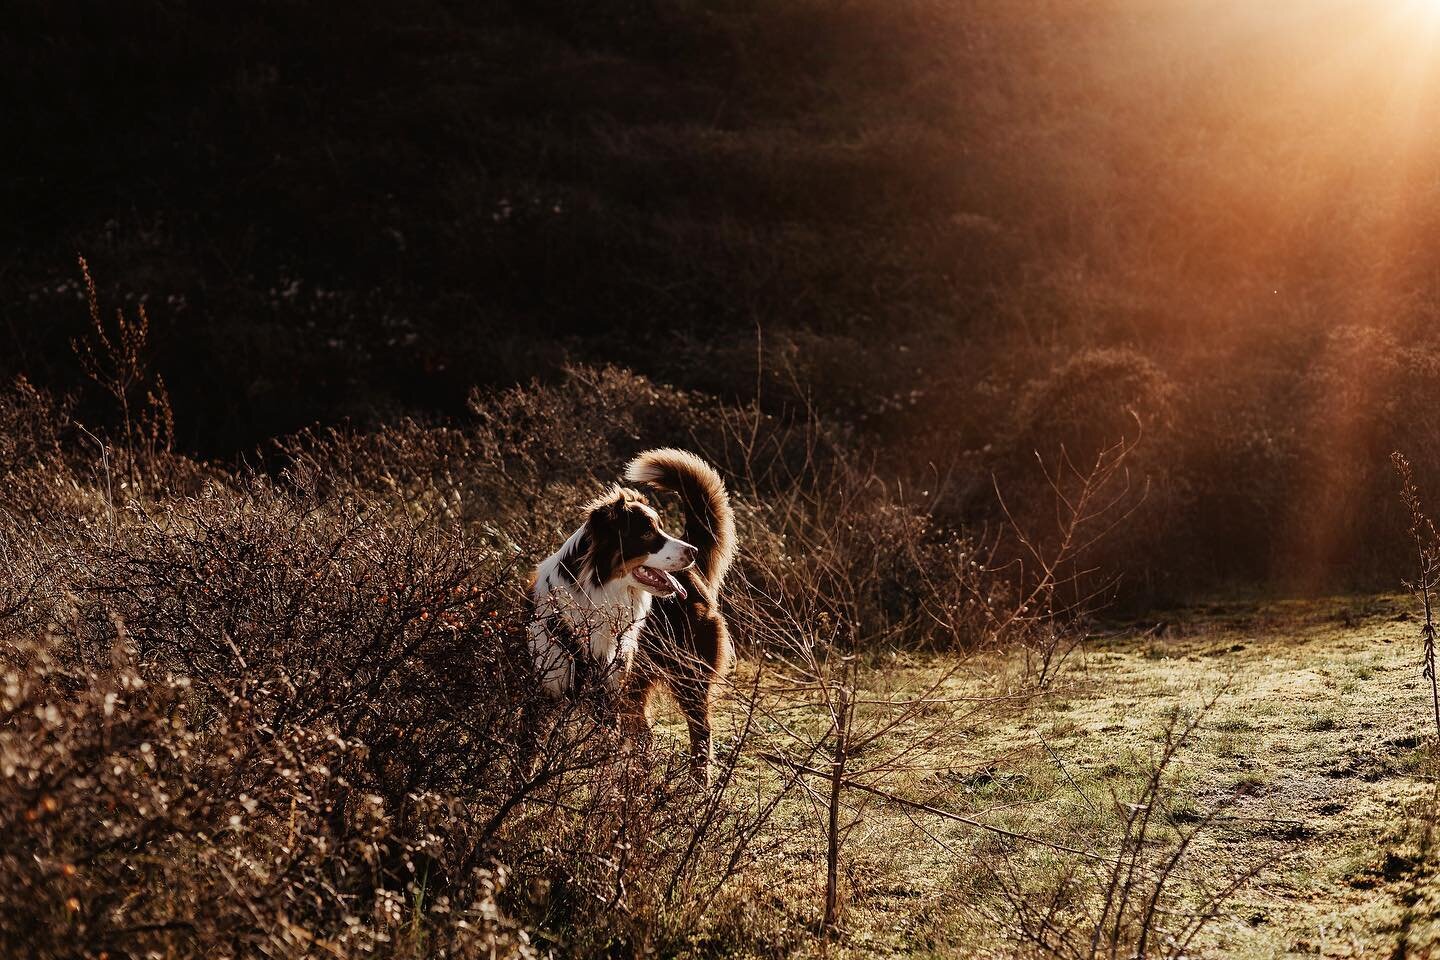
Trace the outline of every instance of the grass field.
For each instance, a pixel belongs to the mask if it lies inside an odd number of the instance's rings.
[[[1255,872],[1196,941],[1192,955],[1220,957],[1427,956],[1440,948],[1440,892],[1424,832],[1436,809],[1428,689],[1419,672],[1417,626],[1403,597],[1210,606],[1176,612],[1166,624],[1124,629],[1090,642],[1049,690],[1027,696],[1014,659],[982,656],[958,666],[951,659],[905,657],[861,671],[870,695],[921,690],[945,676],[935,704],[875,748],[903,754],[906,732],[946,731],[938,741],[867,779],[902,797],[1071,848],[1113,851],[1118,800],[1135,797],[1174,717],[1198,724],[1166,772],[1166,823],[1155,844],[1167,848],[1184,831],[1197,833],[1173,880],[1186,903],[1238,873]],[[1065,868],[1088,863],[1035,842],[1004,837],[852,790],[846,820],[855,823],[843,849],[846,901],[839,955],[1010,956],[1016,951],[1016,919],[1003,894],[1004,884],[1042,905]],[[769,827],[772,848],[746,884],[758,917],[788,914],[802,925],[817,910],[823,878],[822,797],[799,795]]]

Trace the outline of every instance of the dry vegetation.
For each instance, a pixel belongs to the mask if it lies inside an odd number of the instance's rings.
[[[942,693],[961,661],[909,692],[864,693],[870,677],[889,673],[881,651],[898,647],[962,652],[1013,641],[1038,656],[1026,683],[1036,691],[1055,680],[1077,611],[1062,595],[1083,596],[1085,542],[1129,488],[1120,478],[1126,447],[1105,454],[1091,473],[1067,467],[1050,478],[1057,496],[1075,486],[1054,547],[1017,535],[1010,561],[1000,537],[981,544],[947,532],[878,477],[837,432],[812,414],[780,422],[753,407],[714,407],[616,368],[572,368],[562,383],[475,395],[465,424],[307,433],[276,444],[266,473],[201,464],[169,450],[169,403],[148,365],[146,317],[106,319],[91,287],[91,333],[75,345],[117,413],[113,439],[91,432],[51,397],[20,379],[3,396],[3,627],[4,944],[45,954],[437,955],[787,952],[843,936],[854,823],[842,816],[854,796],[887,797],[952,740],[952,709],[988,710],[992,697],[951,699]],[[715,790],[700,792],[667,749],[622,750],[601,699],[578,697],[532,757],[521,730],[536,692],[523,647],[522,567],[565,533],[579,506],[642,438],[685,443],[711,456],[733,481],[745,550],[731,583],[728,607],[747,654],[727,710],[733,728]],[[797,836],[786,824],[814,807],[827,884],[779,904],[759,895]],[[1159,926],[1127,914],[1117,936]]]
[[[146,362],[144,320],[116,327],[94,308],[87,367],[120,412],[104,437],[22,379],[0,399],[6,501],[0,505],[0,643],[4,671],[0,731],[0,946],[40,956],[606,956],[909,952],[1016,957],[1172,956],[1299,949],[1341,932],[1361,944],[1430,944],[1431,857],[1420,784],[1431,771],[1413,711],[1393,630],[1313,635],[1303,618],[1289,636],[1232,641],[1250,622],[1101,639],[1087,633],[1086,611],[1111,585],[1090,563],[1090,548],[1134,512],[1133,445],[1110,446],[1084,467],[1066,458],[1039,471],[1053,519],[973,539],[945,530],[814,412],[791,420],[714,404],[615,368],[571,368],[560,383],[473,395],[466,421],[436,426],[407,421],[375,432],[313,431],[276,443],[263,472],[199,463],[168,450],[168,405]],[[744,649],[723,702],[718,782],[705,793],[688,776],[679,738],[667,731],[647,750],[619,744],[602,698],[578,697],[533,757],[521,732],[535,690],[523,646],[522,568],[566,533],[578,507],[631,452],[657,442],[699,449],[731,477],[745,549],[728,588],[728,612]],[[1342,903],[1351,919],[1335,929],[1315,918]],[[1317,866],[1340,849],[1351,860],[1344,876]]]
[[[474,418],[462,428],[405,424],[371,434],[311,433],[277,445],[271,474],[201,465],[167,450],[167,407],[144,362],[145,325],[120,319],[118,331],[94,308],[89,368],[120,410],[115,441],[100,438],[23,379],[4,393],[3,577],[0,581],[5,679],[0,746],[3,775],[4,946],[50,956],[181,952],[188,955],[471,955],[753,949],[774,953],[806,931],[747,901],[753,862],[776,842],[765,826],[801,781],[736,776],[739,743],[732,744],[721,789],[703,796],[672,757],[621,751],[602,703],[581,697],[532,757],[519,731],[535,689],[523,646],[522,568],[539,546],[556,541],[600,482],[589,466],[622,462],[637,436],[683,436],[729,465],[738,490],[785,489],[802,473],[827,485],[769,498],[741,494],[747,552],[736,580],[734,619],[755,650],[782,639],[814,673],[831,649],[901,632],[933,645],[974,644],[1008,594],[967,564],[965,547],[854,469],[817,423],[778,426],[752,410],[703,411],[687,396],[614,369],[574,369],[560,388],[521,388],[472,400]],[[791,678],[774,688],[755,682],[749,709],[756,726],[773,713],[777,689],[796,691],[784,709],[800,707],[815,684]]]

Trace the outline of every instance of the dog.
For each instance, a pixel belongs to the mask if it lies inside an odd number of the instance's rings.
[[[678,495],[686,519],[682,540],[666,532],[644,493],[619,485],[587,506],[585,520],[560,548],[536,566],[530,590],[534,614],[528,628],[529,649],[542,690],[557,698],[589,687],[613,693],[623,731],[639,737],[650,733],[649,711],[655,692],[668,687],[682,710],[690,737],[692,770],[700,781],[708,783],[712,764],[711,705],[714,683],[728,673],[734,650],[719,603],[719,592],[737,546],[733,513],[723,481],[707,462],[681,449],[656,449],[640,454],[625,469],[624,480]]]

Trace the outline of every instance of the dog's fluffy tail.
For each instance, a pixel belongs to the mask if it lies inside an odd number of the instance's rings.
[[[686,518],[684,539],[698,549],[697,567],[713,592],[717,591],[733,559],[736,543],[734,517],[723,481],[710,465],[695,455],[679,449],[666,448],[650,450],[639,455],[626,467],[625,476],[628,482],[647,484],[680,495]]]

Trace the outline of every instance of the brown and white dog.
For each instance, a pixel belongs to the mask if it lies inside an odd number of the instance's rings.
[[[723,482],[707,463],[690,453],[670,448],[644,452],[627,466],[625,480],[678,494],[685,516],[684,540],[662,530],[659,517],[641,492],[618,486],[587,506],[585,523],[535,569],[531,595],[535,614],[529,626],[529,648],[544,691],[560,697],[588,683],[601,686],[617,694],[623,720],[636,734],[648,730],[648,710],[653,693],[662,687],[670,688],[687,721],[696,776],[707,781],[712,752],[710,710],[713,685],[730,667],[733,648],[718,603],[721,584],[735,553],[736,538],[732,511]]]

